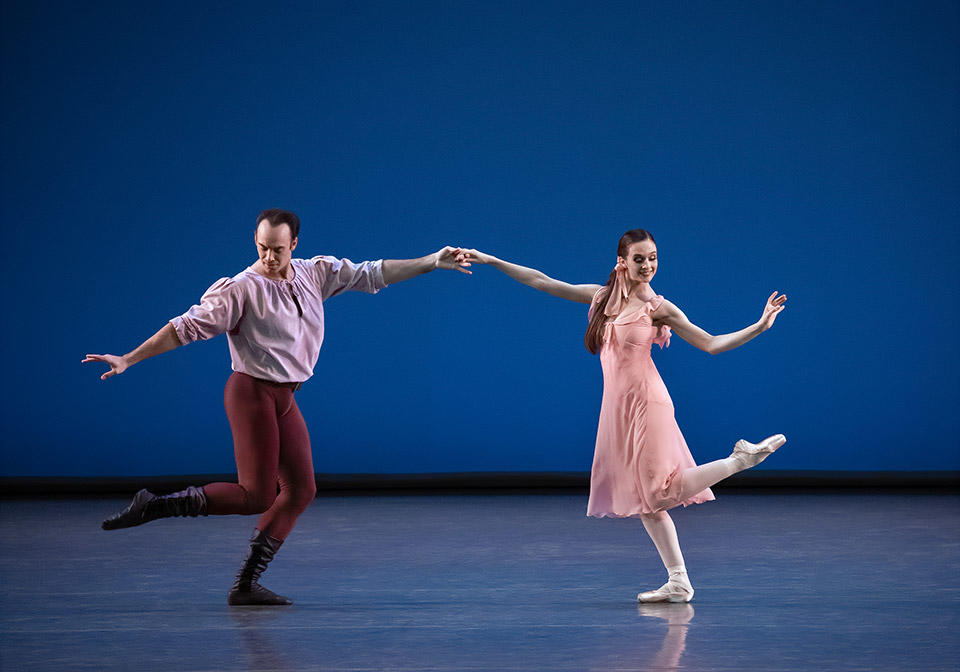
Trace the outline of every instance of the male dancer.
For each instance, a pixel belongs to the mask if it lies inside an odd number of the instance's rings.
[[[127,508],[105,520],[101,526],[106,530],[131,527],[164,517],[237,514],[261,514],[251,539],[250,550],[227,597],[230,605],[290,605],[292,601],[259,585],[260,576],[315,495],[315,479],[308,430],[293,395],[313,373],[324,334],[323,300],[350,289],[374,293],[387,286],[439,268],[469,273],[466,262],[457,262],[458,248],[447,247],[419,259],[367,261],[359,264],[328,256],[293,260],[292,253],[297,247],[300,222],[295,213],[273,208],[259,214],[254,238],[260,259],[234,277],[219,279],[188,312],[174,318],[140,346],[125,356],[88,354],[83,362],[101,361],[111,366],[101,380],[122,373],[131,365],[189,343],[227,332],[233,371],[226,384],[224,402],[234,441],[239,483],[213,483],[160,497],[141,489]]]

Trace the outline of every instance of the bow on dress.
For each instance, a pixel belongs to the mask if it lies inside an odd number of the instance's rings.
[[[614,317],[618,315],[629,298],[629,284],[626,277],[626,264],[619,259],[614,269],[615,277],[614,282],[610,290],[610,296],[605,308],[604,314],[609,317]]]

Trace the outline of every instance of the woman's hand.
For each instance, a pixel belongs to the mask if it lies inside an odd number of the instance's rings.
[[[486,254],[474,249],[461,249],[457,259],[463,261],[481,264],[489,264],[496,258],[491,255]]]
[[[106,363],[110,366],[110,370],[105,373],[101,376],[101,380],[105,380],[109,377],[123,373],[127,369],[129,365],[125,357],[118,356],[107,354],[102,355],[94,354],[87,354],[82,363],[93,362],[97,361]]]
[[[466,274],[472,274],[472,271],[466,270],[470,265],[469,260],[463,258],[463,249],[447,246],[435,253],[435,263],[434,268],[452,270],[454,269]]]
[[[772,327],[777,315],[784,309],[787,298],[786,294],[778,296],[778,292],[774,291],[768,299],[762,316],[760,322],[763,331],[767,330]]]

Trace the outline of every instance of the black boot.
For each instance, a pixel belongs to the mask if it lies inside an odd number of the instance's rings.
[[[284,596],[278,595],[258,584],[258,579],[283,542],[266,534],[259,530],[255,530],[250,543],[250,550],[228,595],[228,604],[236,606],[264,605],[277,606],[283,606],[292,604],[292,600]]]
[[[158,497],[145,489],[140,490],[127,508],[103,521],[102,526],[103,530],[112,530],[136,526],[162,518],[178,516],[190,516],[207,515],[206,497],[203,488],[191,486],[183,491]]]

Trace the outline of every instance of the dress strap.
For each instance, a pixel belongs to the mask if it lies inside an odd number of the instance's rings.
[[[657,295],[645,303],[649,306],[649,312],[654,312],[661,306],[665,299],[662,295]]]
[[[662,350],[665,347],[669,347],[671,334],[670,326],[663,325],[658,328],[657,334],[652,342],[659,345]],[[661,306],[665,299],[662,295],[657,295],[647,302],[648,308],[648,314],[656,311]]]

